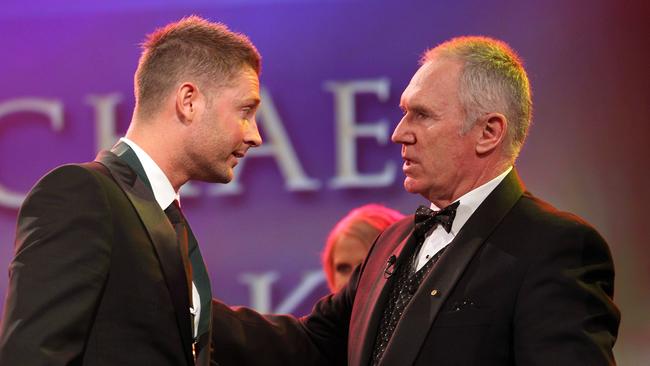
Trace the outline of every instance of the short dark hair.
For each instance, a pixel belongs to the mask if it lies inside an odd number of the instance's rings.
[[[134,79],[134,89],[139,113],[152,113],[163,97],[183,79],[189,79],[209,85],[214,82],[216,86],[226,85],[234,74],[245,66],[249,66],[259,75],[261,67],[261,58],[256,48],[245,35],[230,31],[224,24],[211,22],[200,17],[193,15],[162,27],[147,36],[142,45],[142,51]]]

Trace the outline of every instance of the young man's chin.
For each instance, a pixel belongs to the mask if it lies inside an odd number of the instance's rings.
[[[205,172],[204,176],[198,180],[210,183],[219,183],[224,184],[228,183],[232,181],[234,177],[234,173],[232,168],[228,167],[228,168],[213,170],[209,172]]]
[[[219,175],[216,180],[216,183],[219,183],[226,184],[230,182],[234,179],[234,173],[232,169],[228,169],[228,171]]]

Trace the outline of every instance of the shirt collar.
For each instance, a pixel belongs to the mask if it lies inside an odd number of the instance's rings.
[[[180,204],[180,200],[179,194],[175,192],[169,180],[164,173],[151,157],[140,147],[134,142],[123,136],[120,140],[128,145],[135,153],[141,164],[150,183],[155,199],[163,211],[175,200],[178,200]]]
[[[455,201],[460,201],[452,226],[451,233],[455,236],[469,219],[476,210],[487,197],[499,184],[512,169],[514,167],[510,166],[502,173],[488,182],[466,193]],[[435,204],[431,203],[431,209],[435,211],[441,210]]]

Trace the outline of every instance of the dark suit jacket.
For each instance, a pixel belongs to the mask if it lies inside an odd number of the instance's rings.
[[[560,212],[525,191],[514,169],[486,199],[468,221],[423,281],[403,315],[382,358],[381,365],[554,365],[606,365],[614,363],[612,349],[616,338],[620,316],[613,302],[614,267],[607,245],[594,229],[574,215]],[[216,301],[213,308],[215,358],[223,365],[335,365],[368,366],[379,323],[394,277],[385,278],[386,260],[392,255],[398,256],[397,265],[403,265],[417,243],[411,237],[414,218],[410,217],[391,226],[376,240],[363,265],[358,268],[347,287],[318,301],[309,317],[299,319],[283,316],[262,317],[247,308],[231,309]]]
[[[10,280],[0,335],[0,366],[57,365],[168,365],[173,366],[194,364],[191,352],[191,330],[187,284],[183,265],[174,230],[155,200],[151,190],[126,163],[111,152],[101,152],[95,162],[58,167],[40,180],[28,195],[18,215],[15,255],[9,269]],[[199,364],[209,364],[209,351],[204,351]]]

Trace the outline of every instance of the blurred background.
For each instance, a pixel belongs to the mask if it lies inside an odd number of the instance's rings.
[[[230,304],[249,305],[265,312],[307,313],[317,298],[328,292],[320,266],[320,254],[329,230],[349,209],[375,201],[409,214],[424,200],[403,191],[399,146],[390,143],[390,134],[401,116],[398,106],[399,96],[417,68],[417,60],[424,50],[457,35],[481,34],[499,38],[510,44],[523,58],[532,83],[534,103],[534,122],[517,166],[529,190],[563,210],[575,212],[594,225],[610,244],[617,271],[615,300],[622,311],[622,323],[615,351],[620,365],[650,365],[650,261],[646,221],[650,192],[649,146],[650,80],[647,63],[650,56],[650,9],[647,1],[547,1],[261,0],[116,0],[109,2],[4,0],[0,6],[0,271],[5,271],[12,257],[16,214],[24,195],[40,176],[59,164],[92,160],[98,151],[111,146],[127,129],[134,103],[132,79],[145,34],[183,16],[197,14],[248,35],[263,56],[263,104],[257,119],[266,144],[238,166],[237,180],[227,186],[194,184],[184,189],[182,204],[200,244],[210,271],[214,294]],[[0,275],[0,311],[6,290],[7,277]],[[353,126],[352,134],[339,134],[345,126]]]

